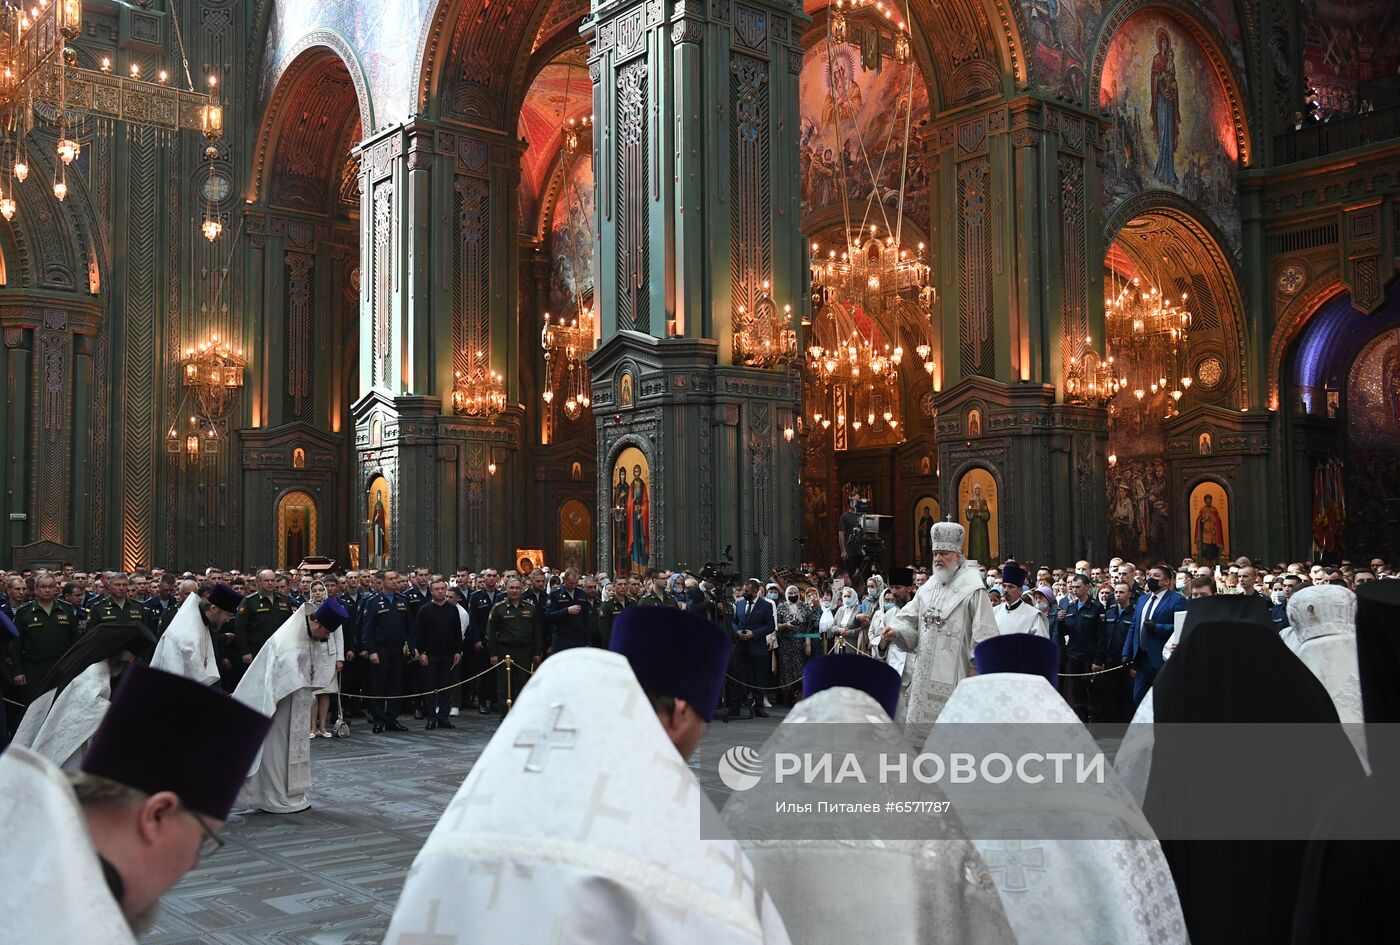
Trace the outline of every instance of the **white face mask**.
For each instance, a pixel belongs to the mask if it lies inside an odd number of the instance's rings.
[[[842,604],[848,608],[857,606],[857,596],[852,592],[843,593],[842,600]]]
[[[1037,598],[1035,605],[1038,610],[1045,612],[1049,610],[1049,603],[1042,598]]]
[[[1274,590],[1271,594],[1271,598],[1274,605],[1279,605],[1285,602],[1285,595],[1283,591],[1279,590]]]

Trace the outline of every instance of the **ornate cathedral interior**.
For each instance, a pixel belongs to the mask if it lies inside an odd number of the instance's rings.
[[[890,561],[926,559],[928,522],[968,523],[989,561],[1197,555],[1204,508],[1221,558],[1283,559],[1395,553],[1400,496],[1400,289],[1396,289],[1400,11],[1381,0],[964,0],[836,3],[411,0],[87,0],[67,33],[60,2],[6,7],[0,187],[0,316],[4,329],[1,487],[10,564],[200,569],[330,558],[342,566],[480,567],[485,561],[637,572],[730,559],[742,573],[838,559],[837,518],[857,496],[887,520]]]

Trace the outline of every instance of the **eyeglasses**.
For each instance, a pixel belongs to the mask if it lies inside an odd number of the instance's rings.
[[[190,815],[198,824],[204,836],[198,848],[198,855],[201,860],[210,857],[221,849],[224,845],[224,840],[212,831],[202,816],[186,807],[181,807],[182,811]]]

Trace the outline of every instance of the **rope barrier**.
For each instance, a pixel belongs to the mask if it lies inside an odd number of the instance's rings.
[[[1106,668],[1106,669],[1084,673],[1062,673],[1058,674],[1060,678],[1076,678],[1089,677],[1101,675],[1127,668],[1127,664],[1119,664],[1121,665]]]

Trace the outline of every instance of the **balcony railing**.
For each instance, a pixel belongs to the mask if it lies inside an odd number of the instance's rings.
[[[1366,113],[1347,117],[1337,117],[1328,122],[1306,125],[1299,129],[1290,129],[1275,136],[1273,157],[1275,166],[1303,161],[1373,144],[1400,137],[1400,106],[1389,106]]]

